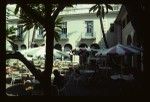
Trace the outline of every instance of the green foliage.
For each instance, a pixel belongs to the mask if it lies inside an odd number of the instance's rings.
[[[101,16],[104,20],[105,14],[107,14],[109,9],[110,10],[113,10],[113,7],[110,5],[108,4],[96,4],[90,8],[89,12],[93,12],[91,11],[96,12],[97,17]],[[105,8],[106,6],[106,11],[105,13]],[[105,7],[103,6],[105,5]]]
[[[24,32],[33,28],[36,29],[40,28],[38,27],[43,27],[39,22],[32,19],[28,17],[29,16],[24,13],[26,12],[23,12],[21,8],[17,5],[14,12],[16,15],[19,11],[20,13],[20,19],[18,23],[21,24],[23,24],[24,28],[23,27],[23,32]],[[59,36],[59,32],[61,32],[62,28],[61,26],[63,19],[62,17],[58,17],[55,22],[55,34],[54,36],[56,41],[59,41],[60,37]],[[33,9],[39,13],[37,14],[39,14],[44,17],[45,17],[45,6],[41,4],[30,4],[29,6]],[[56,9],[57,5],[53,5],[53,11]],[[46,35],[42,36],[45,37],[45,36]],[[20,8],[20,12],[19,10]]]
[[[11,28],[6,29],[6,36],[8,37],[12,35],[10,34],[14,34],[17,29],[18,28],[14,28],[14,26],[9,27]]]

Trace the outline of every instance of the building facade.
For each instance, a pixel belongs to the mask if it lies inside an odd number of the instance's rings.
[[[103,42],[100,22],[98,16],[97,18],[96,13],[90,12],[92,13],[89,13],[89,9],[93,6],[91,4],[87,5],[81,4],[83,5],[74,5],[73,7],[69,8],[65,8],[59,15],[59,17],[63,17],[62,30],[62,32],[60,32],[60,41],[57,41],[59,42],[54,41],[54,47],[60,50],[67,51],[73,49],[77,47],[94,47],[94,46],[98,49],[103,47],[101,43]],[[23,33],[23,27],[21,24],[17,23],[19,19],[19,15],[15,16],[12,12],[10,16],[9,14],[9,18],[7,21],[7,27],[13,26],[19,28],[16,32],[16,35],[20,37],[22,39],[18,40],[18,39],[15,41],[18,45],[19,50],[22,46],[26,46],[26,48],[30,48],[33,37],[34,37],[34,44],[36,44],[38,46],[42,45],[45,41],[45,38],[43,38],[43,34],[42,29],[38,28],[36,31],[35,36],[33,36],[33,29],[30,30]],[[120,9],[121,5],[112,5],[113,7],[113,11],[109,11],[109,12],[110,13],[106,14],[105,19],[103,19],[105,33],[109,31],[110,26],[114,21]],[[15,6],[8,5],[7,8],[12,11],[14,11]]]
[[[107,35],[107,40],[110,46],[111,48],[111,46],[115,46],[116,44],[120,43],[124,45],[131,45],[137,47],[142,48],[141,44],[136,35],[136,33],[133,27],[127,12],[125,6],[122,5],[122,6],[116,19],[114,22],[113,29],[112,33],[108,34]],[[126,56],[125,58],[125,62],[129,64],[128,65],[132,66],[132,68],[137,68],[137,70],[141,69],[142,67],[142,62],[141,64],[142,58],[141,60],[141,55],[137,56]]]

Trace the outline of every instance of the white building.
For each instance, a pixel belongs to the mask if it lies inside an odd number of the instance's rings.
[[[68,50],[73,49],[77,47],[82,46],[91,47],[91,45],[95,44],[99,48],[101,48],[100,44],[102,39],[102,35],[99,18],[96,15],[96,13],[89,13],[89,8],[93,6],[91,4],[87,5],[83,4],[81,5],[74,5],[74,7],[70,8],[66,8],[58,15],[62,17],[63,17],[63,26],[62,24],[63,29],[61,34],[60,35],[61,38],[59,42],[54,41],[54,46],[59,49],[67,51]],[[15,41],[18,45],[19,50],[23,44],[24,45],[28,48],[29,48],[31,43],[33,30],[32,28],[30,31],[26,31],[26,32],[22,34],[22,29],[23,31],[22,25],[16,23],[20,19],[13,14],[13,13],[15,6],[13,5],[7,5],[7,8],[11,11],[9,11],[10,13],[7,22],[7,27],[13,26],[19,28],[16,32],[16,36],[17,34],[21,39]],[[121,5],[112,5],[114,10],[109,12],[110,13],[106,14],[104,21],[103,19],[105,33],[106,32],[109,30],[110,26],[114,21],[120,9]],[[37,45],[39,45],[43,44],[44,40],[40,29],[38,29],[35,36],[34,41]]]

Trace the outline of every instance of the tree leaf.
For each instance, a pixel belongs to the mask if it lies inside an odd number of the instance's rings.
[[[15,16],[19,11],[19,7],[20,9],[19,5],[16,5],[16,7],[14,11]]]
[[[107,8],[113,11],[113,7],[111,5],[107,4]]]
[[[105,4],[106,10],[106,15],[108,12],[108,6],[107,5],[109,4]]]
[[[93,11],[94,13],[98,8],[97,9],[98,5],[96,5],[92,6],[89,10],[89,12]]]
[[[105,13],[104,10],[104,6],[102,6],[102,16],[104,20]]]
[[[97,17],[101,16],[101,13],[99,8],[96,14]]]
[[[55,31],[54,34],[55,32],[55,40],[58,42],[60,40],[60,36],[59,33]]]

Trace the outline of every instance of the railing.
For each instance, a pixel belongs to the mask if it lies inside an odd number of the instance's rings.
[[[81,33],[81,39],[96,39],[96,33],[94,31],[93,33],[88,35],[85,31],[84,33]]]
[[[60,39],[68,39],[67,34],[60,34]]]

